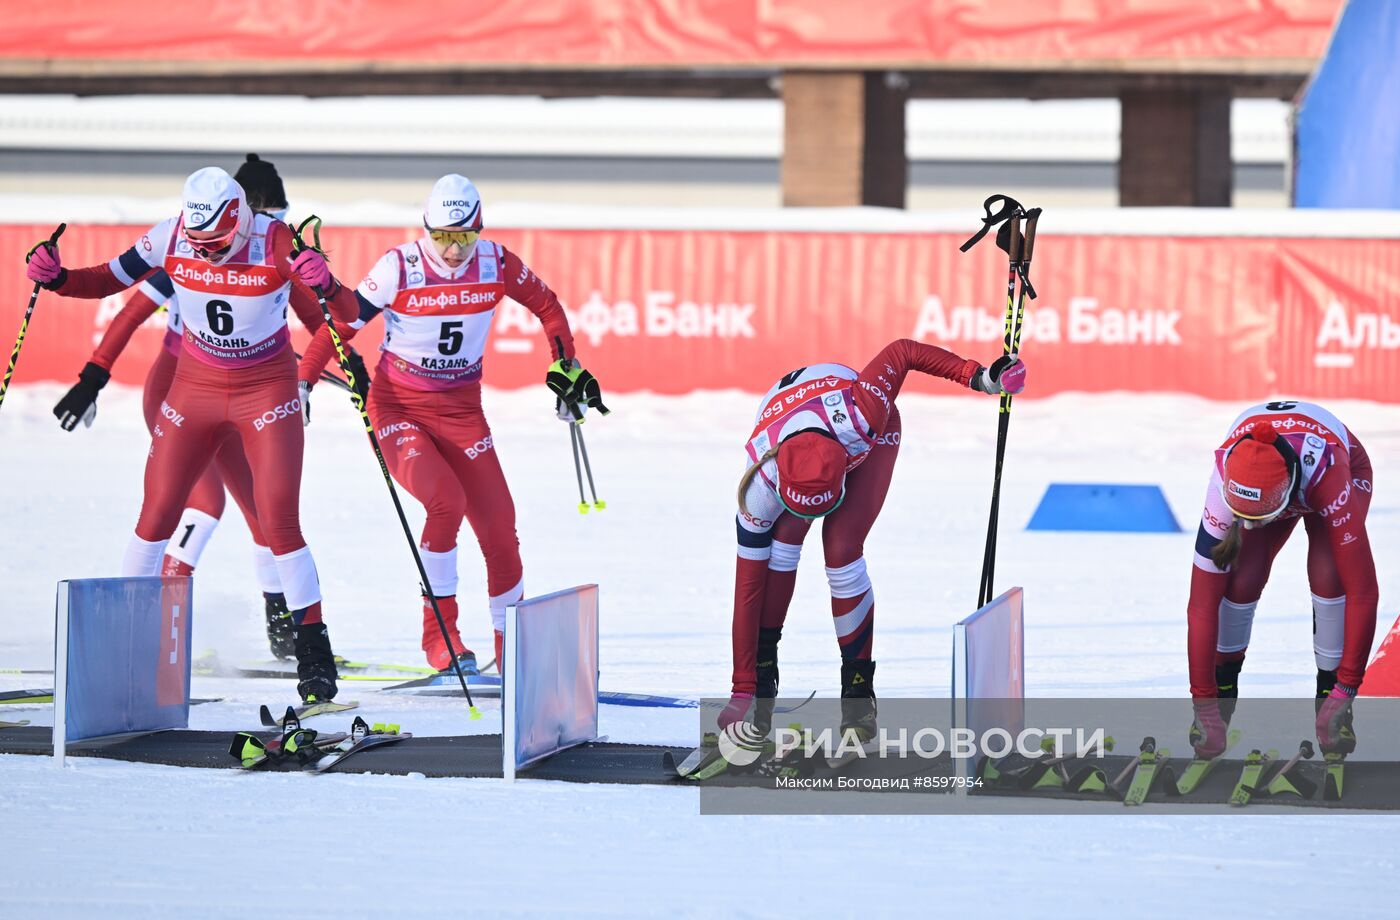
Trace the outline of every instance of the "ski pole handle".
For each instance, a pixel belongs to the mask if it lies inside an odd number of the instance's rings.
[[[1025,225],[1023,235],[1024,241],[1020,261],[1027,266],[1032,260],[1038,220],[1042,210],[1038,208],[1031,208],[1025,215]],[[1031,294],[1033,300],[1035,295]]]
[[[0,405],[2,405],[18,361],[19,356],[26,337],[28,327],[42,286],[39,282],[35,282],[4,376],[0,383]],[[54,246],[66,229],[66,222],[62,222],[55,229],[44,245]]]

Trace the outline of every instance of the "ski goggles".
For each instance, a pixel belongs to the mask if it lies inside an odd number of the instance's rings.
[[[203,256],[217,255],[225,251],[231,246],[238,231],[237,223],[226,233],[213,238],[197,239],[190,237],[187,230],[185,234],[185,239],[195,254]]]
[[[1272,523],[1280,517],[1290,504],[1293,491],[1296,486],[1296,475],[1290,483],[1289,491],[1282,504],[1274,510],[1264,515],[1248,515],[1231,508],[1231,513],[1241,521],[1241,526],[1247,530],[1260,528]]]
[[[475,245],[480,235],[480,230],[453,230],[428,228],[428,234],[433,241],[445,248],[455,244],[465,250]]]

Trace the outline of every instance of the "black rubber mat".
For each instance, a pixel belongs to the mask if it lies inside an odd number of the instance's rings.
[[[344,773],[421,774],[430,777],[501,777],[500,735],[416,737],[356,755],[335,771]],[[690,751],[684,748],[600,742],[560,752],[518,774],[521,778],[590,783],[650,784],[684,784],[663,761],[669,751],[678,763]],[[70,755],[189,767],[238,768],[228,750],[233,733],[175,730],[70,745]],[[1344,799],[1329,802],[1321,799],[1322,767],[1318,762],[1303,764],[1305,774],[1317,783],[1320,790],[1309,800],[1290,795],[1256,797],[1256,803],[1327,809],[1400,810],[1400,764],[1355,760],[1347,764]],[[1239,775],[1240,761],[1224,761],[1189,797],[1168,797],[1160,780],[1147,802],[1185,806],[1196,805],[1221,806],[1227,802]],[[51,729],[45,725],[0,729],[0,754],[52,755]],[[951,764],[945,756],[936,761],[909,761],[907,771],[886,761],[877,773],[877,762],[856,763],[843,774],[852,777],[951,773]],[[1061,791],[1015,791],[983,788],[973,794],[1103,802],[1116,800],[1103,794],[1070,795]],[[753,780],[735,776],[720,776],[713,786],[749,785]],[[1112,777],[1129,758],[1109,756],[1102,763]],[[263,769],[297,770],[296,765],[288,764]],[[1183,768],[1184,759],[1172,764]]]
[[[397,774],[419,773],[429,777],[501,777],[501,735],[413,737],[396,744],[364,751],[337,767],[335,772]],[[662,764],[667,750],[682,759],[689,750],[655,746],[601,742],[564,751],[520,773],[520,777],[580,782],[635,783],[661,784],[681,781]],[[238,764],[228,752],[233,732],[173,730],[68,746],[68,755],[95,757],[178,766],[213,768],[238,768]],[[45,725],[0,729],[0,753],[52,755],[51,729]],[[291,764],[263,769],[299,769]],[[262,737],[274,738],[276,733],[264,733]]]

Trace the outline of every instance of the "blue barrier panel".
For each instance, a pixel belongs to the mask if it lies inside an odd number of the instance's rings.
[[[151,577],[70,580],[58,583],[55,717],[65,743],[122,733],[186,727],[188,722],[190,671],[192,579]]]
[[[1294,203],[1298,207],[1400,209],[1400,77],[1395,60],[1400,41],[1400,4],[1390,0],[1348,0],[1324,57],[1295,111]]]
[[[954,626],[952,673],[952,728],[970,730],[979,737],[994,729],[1002,729],[1015,738],[1025,729],[1024,672],[1024,595],[1022,587],[1012,587]],[[972,766],[966,758],[956,760],[961,771]]]
[[[1112,532],[1181,532],[1180,528],[1160,488],[1154,485],[1051,483],[1027,526],[1028,530]]]
[[[514,781],[517,771],[552,754],[597,739],[599,694],[598,623],[598,585],[585,585],[526,600],[508,607],[503,650],[503,776]]]

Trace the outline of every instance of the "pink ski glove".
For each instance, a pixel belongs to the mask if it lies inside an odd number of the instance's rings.
[[[26,276],[33,282],[45,285],[49,284],[59,277],[63,270],[57,247],[44,242],[37,245],[27,258]]]
[[[332,276],[327,261],[322,254],[312,249],[306,249],[293,259],[291,265],[292,270],[303,282],[312,287],[324,290],[330,287],[332,280]]]
[[[728,705],[722,710],[717,719],[718,729],[723,730],[734,724],[745,720],[753,701],[754,697],[752,693],[734,693]]]
[[[1026,381],[1026,365],[1017,357],[1004,356],[993,363],[992,370],[993,379],[997,381],[1003,392],[1013,395],[1021,393],[1024,389]],[[998,364],[1002,364],[1002,368],[998,370]]]
[[[1356,739],[1353,727],[1352,708],[1357,689],[1337,682],[1319,709],[1315,724],[1316,733],[1322,752],[1348,754],[1355,750]]]
[[[1222,754],[1227,746],[1228,725],[1221,714],[1219,700],[1211,698],[1193,700],[1195,717],[1189,733],[1189,737],[1197,757],[1201,759],[1212,759]]]
[[[995,360],[990,368],[982,368],[974,376],[970,383],[971,388],[992,395],[1000,395],[1004,393],[1012,395],[1018,394],[1024,390],[1026,378],[1026,367],[1019,357],[1004,355]]]

